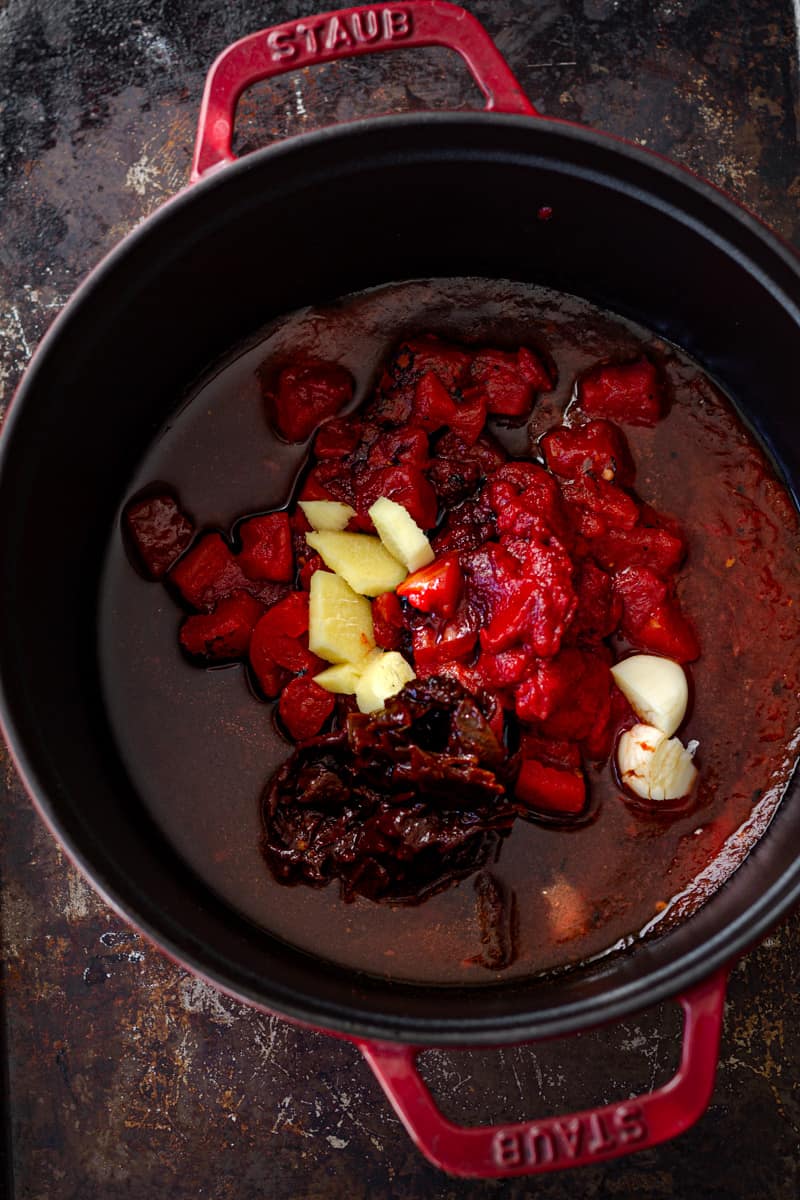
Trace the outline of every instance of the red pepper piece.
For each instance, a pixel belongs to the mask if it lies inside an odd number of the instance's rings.
[[[473,381],[481,385],[487,397],[488,411],[493,414],[521,417],[529,414],[533,405],[534,388],[522,374],[515,354],[488,349],[479,352],[474,356],[470,371]]]
[[[404,628],[404,620],[401,605],[396,595],[390,591],[376,597],[372,603],[372,613],[374,637],[377,646],[385,650],[400,650],[402,642],[402,632]]]
[[[299,572],[298,579],[298,583],[300,588],[305,591],[309,591],[311,578],[317,570],[324,568],[324,563],[322,559],[318,554],[314,553],[304,561]]]
[[[430,673],[447,663],[468,657],[474,649],[478,636],[477,629],[472,629],[457,617],[451,619],[444,624],[420,624],[414,628],[412,638],[413,655],[415,664],[420,671]]]
[[[586,787],[582,772],[578,769],[566,769],[550,766],[533,759],[527,759],[522,761],[514,791],[515,799],[527,808],[556,816],[562,815],[573,816],[580,814],[586,806]]]
[[[517,364],[519,372],[526,381],[538,392],[548,392],[553,390],[556,381],[548,366],[539,354],[527,347],[522,346],[517,353]]]
[[[441,558],[413,573],[396,589],[397,595],[405,599],[416,609],[446,617],[453,616],[460,598],[464,582],[457,555],[452,554]]]
[[[237,531],[242,547],[236,558],[247,577],[254,580],[270,580],[276,582],[290,582],[294,572],[291,531],[288,514],[284,512],[276,512],[254,517],[240,523]]]
[[[265,655],[279,666],[295,672],[304,671],[313,674],[324,669],[325,663],[309,650],[307,642],[308,620],[308,593],[298,590],[271,607],[261,618],[253,631],[250,650],[251,663],[258,674],[255,658]]]
[[[246,593],[238,592],[218,603],[212,613],[191,615],[182,624],[179,636],[180,644],[189,655],[212,661],[238,660],[247,654],[253,630],[263,613],[263,606]]]
[[[429,371],[422,376],[416,386],[412,411],[412,421],[428,432],[434,432],[444,427],[451,427],[456,413],[455,402],[437,376]]]
[[[684,539],[664,529],[638,526],[630,530],[610,529],[604,534],[590,541],[590,549],[593,556],[601,566],[610,571],[621,570],[630,566],[647,566],[658,574],[666,576],[678,569],[687,551]]]
[[[281,719],[290,735],[296,741],[304,741],[315,736],[333,713],[336,702],[335,696],[322,688],[309,677],[302,677],[291,680],[281,693],[278,707]]]
[[[373,527],[368,515],[369,508],[381,497],[386,497],[401,505],[423,530],[432,528],[436,523],[438,516],[438,503],[435,492],[422,472],[412,466],[396,466],[362,472],[357,475],[355,481],[355,495],[360,527],[371,531]]]
[[[162,578],[175,561],[190,543],[194,534],[194,525],[190,518],[181,510],[176,497],[168,492],[130,501],[126,506],[123,515],[123,524],[147,576],[153,580]]]
[[[278,378],[277,390],[273,398],[276,425],[280,433],[290,442],[298,442],[306,440],[322,421],[333,416],[353,398],[354,380],[346,369],[338,365],[315,361],[284,367]]]
[[[568,479],[575,479],[586,474],[626,487],[632,486],[635,475],[635,469],[628,445],[623,432],[609,421],[595,420],[581,426],[571,427],[562,426],[550,431],[540,439],[540,445],[550,472]]]
[[[579,405],[587,415],[621,421],[632,425],[653,426],[663,415],[666,405],[664,390],[655,365],[645,357],[634,362],[622,364],[598,364],[583,375],[578,382],[577,395]]]
[[[314,442],[313,451],[314,455],[318,460],[346,458],[354,452],[360,441],[363,431],[363,424],[351,417],[346,416],[325,422],[318,431]]]

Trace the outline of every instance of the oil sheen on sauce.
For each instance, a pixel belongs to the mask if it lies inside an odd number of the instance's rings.
[[[128,563],[118,531],[109,547],[100,610],[101,656],[107,707],[122,758],[145,806],[170,842],[212,889],[251,921],[299,948],[357,970],[414,982],[479,984],[545,972],[625,947],[691,913],[733,871],[769,822],[790,775],[798,747],[800,562],[797,512],[761,451],[720,392],[689,358],[644,330],[565,295],[517,283],[462,279],[397,284],[296,313],[272,325],[201,381],[154,441],[124,499],[156,480],[171,484],[199,526],[227,530],[239,516],[286,504],[307,449],[283,444],[267,427],[257,370],[300,353],[342,363],[357,379],[356,405],[369,393],[383,357],[403,336],[427,332],[470,343],[513,347],[525,341],[547,348],[559,368],[559,389],[539,402],[525,427],[493,430],[514,457],[535,454],[537,436],[560,420],[577,373],[604,357],[631,357],[643,347],[661,363],[671,386],[670,414],[653,429],[625,427],[637,468],[636,490],[642,498],[679,519],[691,546],[679,585],[680,603],[696,624],[703,654],[689,669],[693,703],[680,737],[699,740],[700,785],[688,811],[662,818],[624,800],[610,767],[588,773],[597,811],[593,822],[570,831],[518,820],[489,871],[507,902],[514,961],[499,973],[482,957],[479,884],[471,877],[416,906],[382,906],[361,898],[345,904],[336,884],[320,890],[276,883],[259,853],[259,796],[271,773],[292,751],[274,725],[274,707],[253,697],[241,665],[204,671],[184,661],[178,649],[179,609],[162,585],[144,582]]]

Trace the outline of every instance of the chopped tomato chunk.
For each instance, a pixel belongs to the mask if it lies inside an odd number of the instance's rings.
[[[246,593],[237,592],[219,602],[211,613],[188,616],[182,624],[179,637],[181,646],[189,655],[212,661],[233,660],[241,658],[247,654],[253,630],[263,613],[263,606]]]
[[[291,680],[281,692],[278,709],[282,720],[291,736],[298,741],[304,741],[318,734],[323,726],[333,713],[336,702],[335,696],[321,687],[310,677],[299,677]]]
[[[493,349],[488,349],[476,353],[471,365],[471,376],[474,382],[482,387],[486,394],[488,411],[493,414],[515,417],[527,416],[533,406],[534,388],[521,371],[515,354]]]
[[[290,582],[294,572],[291,531],[288,514],[284,512],[276,512],[265,515],[253,517],[240,523],[238,533],[243,548],[236,556],[239,564],[246,575],[252,580],[269,580],[277,582]]]
[[[124,527],[147,575],[152,579],[161,579],[190,543],[194,534],[194,523],[181,509],[175,496],[168,492],[135,500],[126,505],[123,516]]]
[[[354,380],[346,368],[333,364],[313,361],[284,368],[278,377],[277,390],[272,398],[277,428],[288,441],[297,442],[306,440],[322,421],[335,415],[353,396]]]
[[[600,364],[584,374],[578,384],[578,404],[587,415],[621,421],[628,424],[648,426],[656,424],[664,414],[666,403],[663,386],[655,365],[648,359],[644,357],[634,362],[616,365]]]

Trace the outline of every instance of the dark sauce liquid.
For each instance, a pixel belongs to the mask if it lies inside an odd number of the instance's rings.
[[[624,800],[610,766],[589,772],[595,815],[592,822],[570,831],[518,820],[490,869],[513,914],[514,961],[500,973],[481,964],[480,887],[472,877],[414,907],[341,901],[337,883],[321,890],[282,886],[272,878],[259,851],[259,798],[269,775],[292,751],[275,724],[274,708],[251,695],[243,667],[201,670],[182,659],[176,638],[182,614],[163,586],[141,580],[127,560],[118,532],[109,548],[99,620],[106,704],[122,756],[143,802],[168,839],[206,882],[233,907],[286,942],[351,968],[410,981],[475,984],[544,972],[622,948],[692,912],[734,870],[770,821],[790,776],[798,746],[800,667],[797,653],[800,604],[797,513],[767,461],[722,394],[687,356],[642,330],[574,298],[521,284],[478,280],[442,280],[389,286],[288,316],[203,380],[151,446],[128,495],[158,479],[173,486],[199,526],[229,530],[237,517],[286,504],[307,449],[283,444],[266,425],[258,371],[288,362],[298,353],[343,363],[357,379],[356,405],[366,398],[386,355],[403,336],[431,331],[467,343],[514,347],[525,342],[545,348],[559,367],[559,388],[539,402],[526,426],[493,430],[513,456],[535,455],[538,435],[561,420],[577,374],[601,358],[633,356],[643,347],[661,363],[672,389],[671,413],[653,429],[625,428],[637,468],[635,489],[642,498],[679,519],[689,538],[690,552],[679,583],[680,602],[697,627],[703,654],[689,669],[694,702],[678,736],[699,741],[700,784],[688,810],[660,817]]]

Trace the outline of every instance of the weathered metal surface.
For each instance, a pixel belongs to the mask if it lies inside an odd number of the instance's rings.
[[[708,1116],[683,1139],[624,1161],[530,1184],[455,1183],[427,1166],[409,1143],[354,1049],[239,1006],[185,973],[126,929],[79,878],[33,814],[6,756],[0,850],[9,1146],[9,1194],[26,1200],[173,1197],[268,1198],[517,1196],[568,1197],[796,1197],[800,1191],[800,922],[794,916],[737,967],[732,978],[717,1088]],[[32,349],[79,279],[122,235],[185,182],[204,71],[221,47],[256,28],[328,9],[327,3],[133,0],[0,0],[0,404],[6,403]],[[791,0],[652,0],[544,0],[537,4],[466,0],[494,35],[537,107],[638,141],[694,168],[747,203],[787,238],[800,245],[797,45]],[[425,1068],[447,1112],[464,1119],[534,1117],[586,1102],[619,1099],[665,1078],[677,1061],[678,1018],[671,1007],[569,1043],[486,1054],[431,1053]],[[258,89],[242,108],[240,145],[358,114],[424,106],[469,106],[473,86],[447,52],[432,51],[331,66]]]

